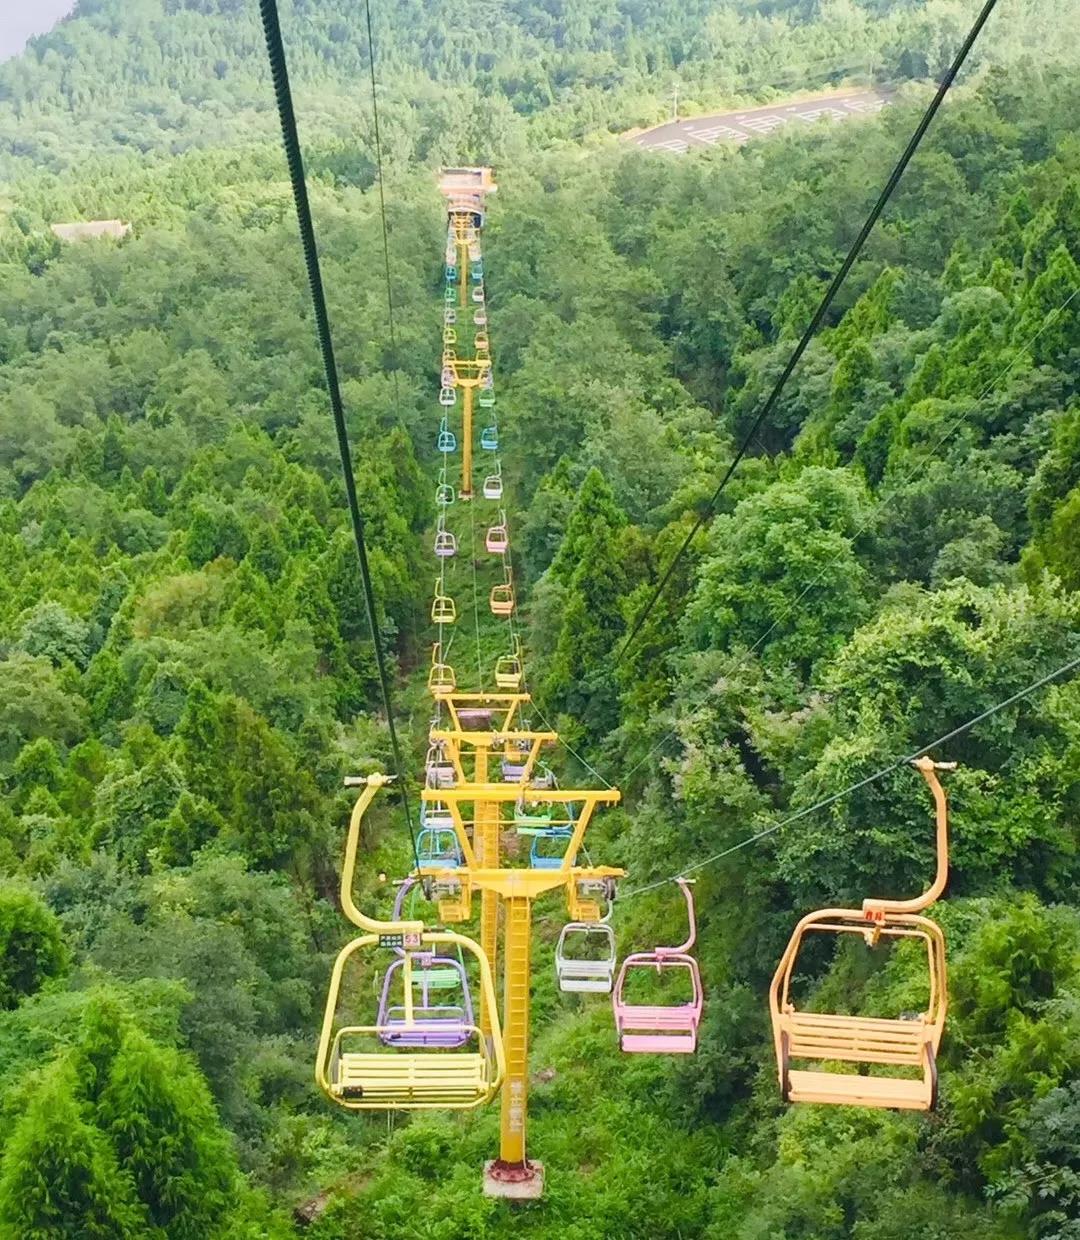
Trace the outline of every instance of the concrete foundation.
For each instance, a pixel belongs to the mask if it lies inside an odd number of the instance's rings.
[[[544,1168],[541,1162],[531,1160],[522,1165],[507,1164],[497,1160],[485,1162],[483,1191],[486,1196],[514,1200],[535,1200],[542,1196],[544,1184]]]

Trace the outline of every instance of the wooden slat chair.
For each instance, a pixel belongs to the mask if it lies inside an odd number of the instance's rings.
[[[315,1068],[316,1083],[329,1099],[350,1110],[388,1110],[465,1109],[479,1106],[497,1094],[506,1073],[506,1060],[491,967],[485,951],[472,939],[447,930],[427,931],[422,921],[407,919],[381,921],[367,916],[356,906],[352,893],[363,817],[380,788],[390,781],[384,773],[346,780],[348,785],[363,787],[351,815],[341,876],[341,904],[348,919],[366,932],[343,947],[334,962],[324,1013]],[[402,1015],[389,1024],[337,1024],[346,966],[357,951],[392,950],[398,959],[418,953],[424,961],[458,952],[471,959],[479,980],[479,990],[492,1027],[488,1037],[476,1026],[470,1026],[468,1045],[457,1049],[403,1050],[379,1044],[383,1034],[396,1039],[419,1021],[410,986],[405,987]],[[353,1049],[352,1039],[361,1039],[365,1049]]]
[[[688,880],[681,878],[677,880],[686,902],[689,927],[687,939],[677,947],[656,947],[650,952],[633,953],[623,960],[612,993],[613,1009],[620,1047],[624,1052],[635,1053],[687,1054],[696,1052],[698,1030],[703,1012],[703,989],[697,961],[689,953],[696,939],[696,921],[693,898]],[[625,997],[628,974],[643,971],[687,975],[692,994],[688,1001],[674,1004],[631,1004]]]
[[[956,767],[921,757],[915,763],[933,792],[936,813],[937,871],[933,884],[920,896],[906,901],[866,899],[861,909],[827,909],[809,914],[799,922],[779,964],[770,989],[770,1007],[781,1094],[785,1101],[852,1105],[896,1109],[929,1110],[936,1106],[938,1090],[937,1057],[947,1009],[947,977],[944,935],[936,923],[919,914],[944,891],[948,873],[947,802],[936,772]],[[883,939],[919,939],[926,947],[929,997],[926,1010],[910,1018],[891,1019],[799,1011],[791,997],[791,981],[803,937],[813,932],[861,934],[871,948]],[[791,1067],[793,1061],[835,1065],[879,1065],[889,1074],[867,1075],[828,1068],[798,1069]]]

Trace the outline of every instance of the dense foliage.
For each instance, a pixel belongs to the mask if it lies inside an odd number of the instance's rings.
[[[793,921],[810,906],[919,889],[932,863],[927,796],[905,769],[700,873],[701,953],[708,996],[702,1049],[689,1063],[618,1056],[606,1003],[557,996],[549,965],[559,917],[543,908],[537,953],[532,1150],[548,1164],[548,1196],[519,1214],[479,1195],[479,1167],[495,1141],[497,1114],[387,1122],[330,1112],[310,1083],[317,1010],[342,927],[334,902],[348,774],[387,764],[387,746],[281,157],[273,144],[254,4],[83,0],[75,19],[0,70],[0,139],[11,172],[0,230],[0,1144],[0,1235],[249,1237],[294,1235],[296,1207],[311,1237],[614,1236],[1065,1240],[1080,1227],[1080,904],[1080,682],[1062,680],[949,744],[955,849],[950,898],[937,908],[950,940],[953,1001],[943,1051],[941,1109],[931,1117],[778,1106],[762,993]],[[359,121],[366,66],[349,5],[299,0],[286,14],[311,150],[312,190],[386,644],[395,656],[403,732],[418,762],[424,733],[442,223],[430,166],[444,158],[502,156],[486,251],[503,436],[537,696],[574,748],[628,794],[590,833],[593,857],[628,866],[635,886],[730,845],[962,723],[1080,651],[1080,147],[1069,130],[1080,103],[1074,72],[981,67],[944,112],[778,409],[634,646],[620,662],[618,645],[758,408],[915,121],[903,104],[871,121],[672,160],[612,144],[550,150],[552,139],[654,117],[673,66],[707,98],[808,77],[815,56],[850,59],[870,29],[891,75],[919,77],[947,57],[971,7],[956,3],[498,6],[486,56],[468,33],[490,7],[379,6],[392,178],[387,188],[397,351],[390,347],[367,119]],[[916,961],[859,946],[807,959],[805,985],[844,1011],[918,1008]],[[678,903],[666,887],[619,907],[623,945],[663,941]],[[382,903],[375,875],[407,866],[401,823],[388,811],[367,840],[360,898]],[[46,229],[57,218],[116,216],[134,223],[126,241],[63,246]],[[1024,44],[1006,15],[986,46],[1012,62]],[[1048,1],[1027,24],[1035,32],[1076,17]],[[593,778],[563,754],[563,781]]]

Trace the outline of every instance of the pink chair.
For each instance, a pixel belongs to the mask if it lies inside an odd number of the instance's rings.
[[[688,882],[680,877],[678,881],[686,901],[690,934],[679,947],[657,947],[653,951],[631,954],[623,960],[613,992],[613,1009],[621,1050],[631,1053],[687,1054],[695,1052],[703,1005],[703,993],[698,963],[689,953],[696,939],[696,923],[693,897]],[[644,1005],[626,1003],[624,992],[628,972],[647,969],[655,970],[656,974],[681,972],[689,976],[692,998],[684,1003]]]
[[[506,552],[509,546],[508,532],[504,514],[500,512],[500,523],[492,526],[486,531],[485,544],[487,552],[500,555]]]

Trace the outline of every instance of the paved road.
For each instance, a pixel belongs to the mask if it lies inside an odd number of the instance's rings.
[[[837,121],[879,112],[891,102],[892,92],[874,89],[845,91],[803,100],[667,123],[635,135],[630,141],[644,148],[681,154],[693,149],[725,142],[740,144],[753,138],[767,135],[782,127],[810,125],[824,118]]]

